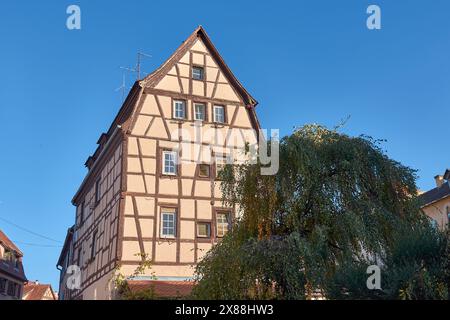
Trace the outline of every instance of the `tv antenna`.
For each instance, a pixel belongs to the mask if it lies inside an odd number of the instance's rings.
[[[122,75],[122,82],[121,86],[115,89],[115,92],[121,91],[122,93],[122,103],[124,102],[125,96],[126,87],[125,78],[125,71],[126,71],[123,67],[119,67],[123,70]]]
[[[137,61],[136,68],[137,78],[138,82],[141,78],[140,76],[141,72],[141,65],[142,59],[148,57],[146,58],[151,58],[152,56],[150,55],[139,51],[137,54]]]
[[[116,93],[118,91],[122,91],[122,102],[124,101],[125,97],[125,92],[127,88],[126,85],[125,78],[125,72],[136,73],[137,81],[139,81],[141,77],[141,66],[143,58],[149,58],[153,57],[149,54],[143,53],[145,52],[138,51],[137,54],[137,62],[135,67],[133,68],[125,67],[121,67],[119,68],[123,71],[122,74],[122,82],[121,86],[115,89]]]

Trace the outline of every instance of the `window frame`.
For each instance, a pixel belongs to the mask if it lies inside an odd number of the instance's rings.
[[[78,249],[78,253],[77,260],[78,266],[81,268],[83,265],[82,257],[83,253],[81,245]]]
[[[11,281],[7,281],[7,286],[6,295],[11,297],[15,297],[15,283]]]
[[[1,295],[5,295],[6,293],[8,280],[5,278],[0,277],[0,292]],[[3,284],[2,286],[1,284],[2,282]]]
[[[95,183],[95,205],[96,205],[100,202],[101,198],[101,178],[98,178]]]
[[[210,239],[212,234],[211,230],[212,230],[211,222],[209,221],[197,221],[196,226],[196,236],[197,238],[206,239]],[[199,232],[199,226],[201,225],[207,225],[207,235],[200,235]]]
[[[228,164],[230,157],[227,155],[215,155],[214,158],[214,177],[216,180],[219,179],[219,174],[220,170],[218,170],[218,166],[223,165],[221,166],[225,166]],[[220,160],[220,164],[219,162],[218,160]],[[222,161],[224,162],[221,162]]]
[[[165,239],[175,239],[177,236],[177,228],[178,210],[175,208],[161,208],[160,217],[160,238]],[[164,227],[164,221],[165,223],[164,217],[167,216],[172,216],[174,220],[166,222],[173,222],[173,226],[171,227]],[[173,234],[164,234],[164,229],[173,229]]]
[[[202,102],[193,102],[193,120],[196,121],[207,122],[207,104]],[[198,106],[203,106],[203,119],[198,119],[197,117],[197,113],[196,108]]]
[[[177,176],[178,174],[178,163],[177,159],[178,155],[176,151],[170,150],[162,150],[162,170],[161,168],[162,175],[173,176]],[[168,155],[169,154],[173,154],[174,156],[173,162],[174,172],[170,172],[166,171],[166,155]]]
[[[187,118],[187,104],[186,100],[180,99],[173,99],[172,104],[172,118],[178,120],[186,120]],[[176,106],[177,108],[177,103],[179,103],[181,102],[183,106],[183,117],[177,117],[177,111]]]
[[[85,205],[85,201],[83,201],[80,206],[80,215],[79,213],[80,220],[79,224],[80,226],[84,223]]]
[[[203,66],[193,65],[192,68],[191,76],[193,80],[201,81],[205,81],[205,70]],[[194,75],[194,70],[200,70],[200,78],[196,78]]]
[[[204,179],[209,179],[211,176],[211,165],[206,163],[200,163],[197,165],[198,167],[197,177]],[[206,175],[202,175],[201,172],[201,168],[202,166],[206,166],[208,169],[208,174]]]
[[[93,233],[91,243],[91,250],[90,259],[91,261],[95,260],[97,248],[97,238],[98,230],[95,230]]]
[[[216,227],[215,229],[216,237],[218,238],[222,238],[230,231],[231,225],[231,214],[229,211],[219,210],[218,210],[215,215],[215,223]],[[222,220],[219,224],[219,216],[222,216],[223,214],[226,218],[226,232],[223,233],[223,227],[222,229],[222,233],[220,236],[219,231],[219,225],[223,226],[225,224]]]
[[[227,122],[226,113],[226,109],[224,105],[213,105],[213,122],[219,124],[226,124]],[[216,108],[221,108],[223,111],[223,121],[218,121],[217,119],[217,115]]]

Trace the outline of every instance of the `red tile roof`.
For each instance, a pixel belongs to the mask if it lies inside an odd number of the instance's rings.
[[[50,289],[51,294],[53,298],[53,300],[56,300],[56,296],[53,291],[51,285],[47,284],[40,284],[33,282],[28,282],[24,287],[23,296],[23,300],[47,300],[43,298],[48,289]]]
[[[2,244],[9,249],[15,251],[21,256],[23,256],[23,254],[17,246],[0,230],[0,244]]]
[[[182,296],[186,296],[190,294],[194,285],[193,281],[172,281],[150,280],[129,280],[128,285],[132,292],[137,292],[149,289],[153,286],[155,293],[157,297],[168,298],[173,298]]]

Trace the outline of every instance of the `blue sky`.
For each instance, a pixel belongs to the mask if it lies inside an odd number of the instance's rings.
[[[106,130],[120,107],[121,94],[114,91],[122,82],[121,66],[133,66],[138,50],[151,54],[153,58],[144,60],[143,71],[150,72],[160,65],[198,25],[202,24],[235,74],[260,103],[256,110],[264,128],[280,128],[282,135],[290,133],[293,127],[312,122],[333,126],[348,116],[351,117],[342,131],[352,135],[366,134],[387,140],[384,146],[389,156],[419,171],[418,185],[422,190],[434,187],[433,176],[450,167],[450,153],[448,145],[450,110],[450,2],[444,0],[426,1],[365,1],[359,0],[337,1],[221,1],[114,1],[60,1],[5,1],[0,4],[0,113],[2,137],[0,141],[0,216],[21,226],[62,242],[67,229],[74,221],[74,210],[70,201],[86,172],[83,163],[94,150],[100,133]],[[55,266],[59,253],[58,243],[35,236],[0,220],[0,226],[24,252],[26,273],[29,279],[50,282],[57,289],[58,273]],[[66,7],[71,4],[80,5],[82,13],[82,30],[70,31],[66,28]],[[378,4],[382,11],[382,30],[371,31],[366,28],[366,9],[369,4]],[[127,85],[132,86],[132,75],[127,75]],[[32,246],[24,243],[29,243],[51,247]]]

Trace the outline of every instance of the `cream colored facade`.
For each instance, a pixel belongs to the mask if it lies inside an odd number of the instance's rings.
[[[420,196],[423,202],[422,209],[423,211],[439,229],[444,230],[449,227],[450,211],[450,172],[448,169],[443,176],[439,175],[435,176],[436,184],[436,188],[424,193]]]
[[[254,109],[256,103],[230,71],[210,41],[204,30],[200,26],[161,67],[142,80],[136,83],[104,139],[100,139],[100,147],[88,164],[91,170],[73,200],[77,207],[77,218],[74,236],[72,261],[80,265],[82,272],[81,289],[72,292],[71,298],[94,299],[109,299],[114,297],[111,279],[117,264],[123,274],[130,276],[140,262],[143,254],[153,261],[153,267],[142,278],[149,277],[153,274],[164,280],[183,280],[192,278],[194,266],[221,237],[224,229],[224,218],[231,227],[238,210],[224,206],[220,189],[220,182],[215,178],[221,163],[227,159],[233,159],[234,163],[248,159],[244,152],[246,143],[255,145],[258,139],[257,130],[259,126]],[[167,172],[168,165],[165,156],[168,151],[176,151],[177,163],[173,172]],[[174,213],[174,229],[163,229],[162,213]],[[184,112],[181,118],[177,112],[177,105],[184,105]],[[193,78],[194,69],[201,70],[202,77]],[[202,122],[195,119],[202,116]],[[175,233],[168,237],[167,232]]]
[[[447,227],[448,227],[448,218],[450,214],[450,197],[447,197],[447,198],[428,205],[427,206],[423,208],[423,210],[427,215],[428,216],[435,221],[440,229],[443,230]]]

